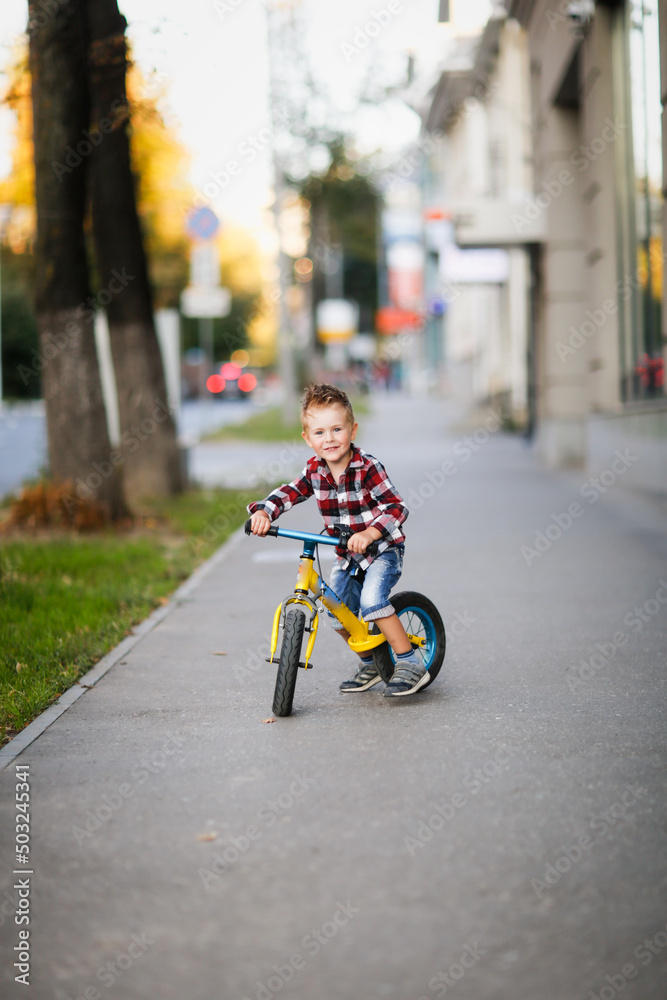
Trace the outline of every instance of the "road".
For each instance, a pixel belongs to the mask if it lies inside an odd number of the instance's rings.
[[[543,470],[523,441],[500,433],[491,415],[472,431],[457,427],[443,402],[377,399],[375,416],[364,418],[362,446],[379,457],[411,505],[402,589],[421,589],[439,605],[448,630],[448,653],[439,679],[421,696],[389,701],[378,690],[342,697],[336,688],[353,670],[353,657],[327,627],[317,641],[312,672],[299,674],[293,716],[269,723],[274,670],[262,661],[274,606],[292,586],[298,549],[291,541],[237,537],[175,608],[0,775],[3,913],[13,913],[14,765],[29,763],[32,801],[31,989],[13,984],[10,957],[19,929],[8,920],[2,928],[3,996],[58,1000],[114,996],[120,1000],[266,1000],[279,995],[290,1000],[416,1000],[444,996],[470,1000],[567,1000],[657,1000],[667,994],[665,707],[667,521],[663,507],[616,484],[597,494],[581,473]],[[318,515],[309,503],[285,515],[284,524],[316,528]]]
[[[3,406],[0,410],[0,498],[15,490],[26,480],[36,477],[47,464],[46,431],[44,408],[42,401],[12,406]]]
[[[24,481],[38,476],[48,463],[45,414],[43,401],[36,401],[31,403],[0,407],[0,498],[18,489]],[[200,401],[195,400],[183,402],[178,419],[179,437],[195,451],[200,437],[223,426],[243,421],[259,408],[249,401],[227,401],[223,403],[211,400]]]

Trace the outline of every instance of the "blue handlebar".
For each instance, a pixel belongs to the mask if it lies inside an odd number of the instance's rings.
[[[322,535],[290,529],[279,528],[273,526],[268,529],[267,534],[275,537],[280,536],[304,541],[306,542],[336,546],[340,544],[340,539],[326,534]],[[250,518],[245,522],[245,533],[250,535]]]
[[[349,527],[341,525],[339,529],[339,536],[335,537],[328,534],[317,534],[290,529],[285,529],[271,526],[266,535],[285,537],[300,540],[305,543],[304,552],[309,551],[314,554],[314,545],[321,544],[346,547],[347,539],[353,532]],[[380,539],[370,543],[365,551],[366,555],[373,557],[377,555]],[[244,530],[247,535],[251,534],[251,519],[247,519]]]
[[[336,546],[340,544],[339,539],[326,534],[323,535],[289,529],[279,528],[274,528],[275,535],[304,541],[319,544],[323,544]],[[270,528],[269,533],[273,533]]]

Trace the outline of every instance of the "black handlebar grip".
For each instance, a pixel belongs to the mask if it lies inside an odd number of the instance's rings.
[[[339,540],[341,545],[346,548],[348,540],[354,533],[349,526],[337,525],[335,527],[338,533]],[[369,544],[366,549],[364,554],[374,557],[378,554],[378,547],[381,539],[377,539]]]
[[[246,535],[251,535],[251,520],[250,518],[245,521],[244,530]],[[278,536],[278,529],[272,526],[268,530],[266,534],[276,537]]]

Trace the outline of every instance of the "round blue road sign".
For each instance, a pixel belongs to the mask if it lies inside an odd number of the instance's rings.
[[[220,225],[218,217],[210,208],[204,206],[190,211],[186,220],[186,232],[191,239],[209,239],[213,237],[218,230]]]

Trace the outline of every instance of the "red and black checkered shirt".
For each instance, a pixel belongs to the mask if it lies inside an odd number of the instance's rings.
[[[316,456],[309,459],[302,473],[292,482],[277,489],[264,500],[249,504],[247,510],[251,515],[263,509],[273,522],[285,511],[314,495],[329,534],[334,535],[333,525],[348,525],[355,533],[372,526],[383,534],[378,541],[378,554],[395,545],[406,541],[401,526],[408,516],[408,508],[388,477],[384,468],[378,460],[353,445],[351,458],[339,482],[335,482],[326,462]],[[353,560],[365,569],[374,559],[365,554],[352,552],[339,546],[335,549],[346,569]]]

